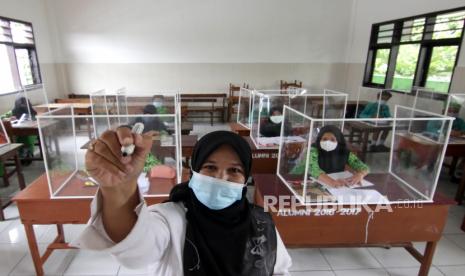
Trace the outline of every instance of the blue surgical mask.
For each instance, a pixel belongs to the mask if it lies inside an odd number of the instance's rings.
[[[383,100],[381,100],[380,103],[382,105],[386,105],[387,101]]]
[[[235,202],[242,199],[242,193],[244,186],[243,184],[236,183],[200,174],[196,172],[192,172],[193,174],[190,180],[188,185],[193,191],[198,200],[204,205],[210,209],[214,210],[218,210],[226,208],[230,206]]]
[[[162,102],[158,101],[153,101],[153,103],[152,104],[157,108],[161,107],[163,104]]]

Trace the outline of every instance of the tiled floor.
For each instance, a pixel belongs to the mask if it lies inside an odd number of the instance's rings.
[[[326,249],[288,249],[293,260],[292,275],[319,275],[324,276],[329,275],[356,276],[373,275],[417,275],[419,263],[404,250],[397,248],[388,249],[380,248],[336,248]],[[146,270],[132,270],[122,267],[111,257],[105,254],[81,250],[58,250],[53,253],[45,265],[46,275],[144,275]],[[0,223],[0,276],[7,275],[35,275],[24,231],[18,217],[18,209],[13,205],[5,209],[7,220]],[[429,275],[465,275],[465,234],[459,228],[465,212],[465,206],[454,206],[449,210],[448,221],[443,237],[438,246]],[[53,237],[56,229],[52,226],[37,226],[36,231],[40,249],[44,250],[47,244]],[[44,171],[42,163],[37,162],[25,169],[25,176],[28,184]],[[448,182],[446,177],[441,177],[438,189],[452,197],[457,184]],[[208,123],[203,125],[195,125],[193,133],[201,135],[207,131],[219,129],[228,129],[227,125],[214,125],[213,129]],[[84,225],[66,225],[65,230],[68,239],[74,239],[82,229]],[[425,246],[419,243],[414,245],[421,250]]]

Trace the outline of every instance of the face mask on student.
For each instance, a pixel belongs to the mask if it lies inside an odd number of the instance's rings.
[[[451,117],[457,118],[458,117],[458,113],[454,112],[448,112],[447,115]]]
[[[188,185],[193,191],[198,200],[204,205],[210,209],[214,210],[218,210],[226,208],[232,205],[235,201],[241,200],[242,196],[242,192],[245,185],[232,182],[208,176],[195,172],[193,174],[190,180]]]
[[[335,142],[327,140],[328,141],[320,141],[320,147],[324,150],[328,152],[335,150],[338,144],[339,143]]]
[[[152,104],[157,108],[161,107],[162,106],[162,102],[156,101],[155,100]]]
[[[278,124],[282,122],[283,118],[283,116],[281,115],[276,115],[274,116],[270,116],[270,119],[273,123]]]
[[[380,103],[382,105],[386,105],[387,101],[383,100],[381,100]]]

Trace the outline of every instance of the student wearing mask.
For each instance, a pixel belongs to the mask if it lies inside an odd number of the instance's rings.
[[[167,107],[164,106],[164,97],[160,95],[156,95],[152,97],[152,104],[157,110],[159,115],[160,114],[167,114],[168,112],[168,111]]]
[[[153,131],[155,131],[159,133],[163,131],[163,132],[167,132],[167,128],[165,124],[157,117],[151,117],[144,116],[136,118],[135,123],[140,122],[144,124],[144,132]],[[143,114],[159,114],[158,110],[157,109],[154,105],[150,104],[149,104],[145,106],[143,110]]]
[[[110,252],[121,264],[132,268],[150,266],[152,275],[289,275],[290,258],[281,240],[270,215],[261,208],[249,203],[246,197],[247,188],[246,183],[250,174],[252,158],[249,144],[235,133],[224,131],[216,131],[203,136],[196,144],[192,156],[190,180],[174,187],[167,202],[148,207],[138,191],[136,180],[140,173],[146,156],[150,149],[152,141],[151,134],[135,135],[128,128],[120,127],[116,132],[107,131],[95,142],[86,154],[86,166],[89,173],[100,183],[100,189],[92,204],[91,218],[87,227],[75,243],[79,247]],[[120,151],[121,146],[131,144],[135,141],[136,149],[132,156],[122,158]]]
[[[281,128],[283,121],[282,106],[281,108],[277,107],[272,107],[270,110],[269,114],[270,114],[268,118],[267,118],[261,123],[260,128],[260,134],[264,137],[277,137],[281,135]],[[288,135],[290,131],[288,124],[284,123],[284,128],[285,126],[284,133],[286,135]]]
[[[312,146],[310,152],[307,156],[309,164],[309,172],[312,177],[327,185],[334,187],[350,186],[361,183],[362,179],[369,173],[369,169],[367,165],[360,161],[356,155],[349,151],[347,147],[346,142],[342,133],[336,126],[329,125],[321,128],[315,142]],[[336,180],[327,175],[333,173],[341,172],[343,171],[350,171],[353,175],[348,178]],[[292,169],[291,174],[305,174],[305,160],[302,160],[301,163]]]
[[[31,103],[28,98],[22,97],[18,97],[15,101],[14,108],[11,110],[11,114],[14,119],[20,120],[21,118],[25,118],[30,120],[34,120],[37,113],[32,107]],[[19,150],[19,154],[21,159],[26,158],[32,158],[33,156],[35,144],[37,140],[37,136],[33,135],[28,136],[20,136],[16,137],[16,143],[21,143],[25,145]],[[30,160],[23,160],[20,162],[24,165],[28,165],[33,162]]]
[[[461,136],[465,134],[465,121],[461,118],[459,116],[460,109],[461,107],[460,105],[455,103],[451,103],[447,111],[447,116],[449,116],[455,118],[452,125],[451,136],[456,137],[457,137]],[[443,122],[441,121],[436,120],[434,121],[429,121],[427,124],[427,129],[426,131],[427,133],[436,137],[440,134],[441,128]]]
[[[359,118],[388,118],[392,117],[390,111],[389,107],[387,103],[392,96],[391,92],[385,91],[378,93],[377,100],[381,97],[381,101],[372,102],[368,103],[359,115]],[[373,132],[371,142],[370,140],[369,149],[371,151],[386,151],[390,149],[384,145],[384,144],[389,133],[388,129],[381,131]],[[379,108],[379,114],[377,113]]]

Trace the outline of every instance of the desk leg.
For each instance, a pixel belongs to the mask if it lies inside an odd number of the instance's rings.
[[[423,258],[419,272],[418,276],[427,276],[429,271],[437,244],[437,242],[427,242],[423,257]]]
[[[14,157],[14,160],[16,168],[16,172],[18,177],[18,183],[21,190],[22,190],[26,187],[23,172],[22,174],[22,169],[18,153],[16,153]]]
[[[33,227],[33,225],[23,223],[28,241],[30,252],[34,265],[36,272],[37,276],[43,276],[44,274],[43,269],[43,265],[39,251],[37,242],[35,234]]]

